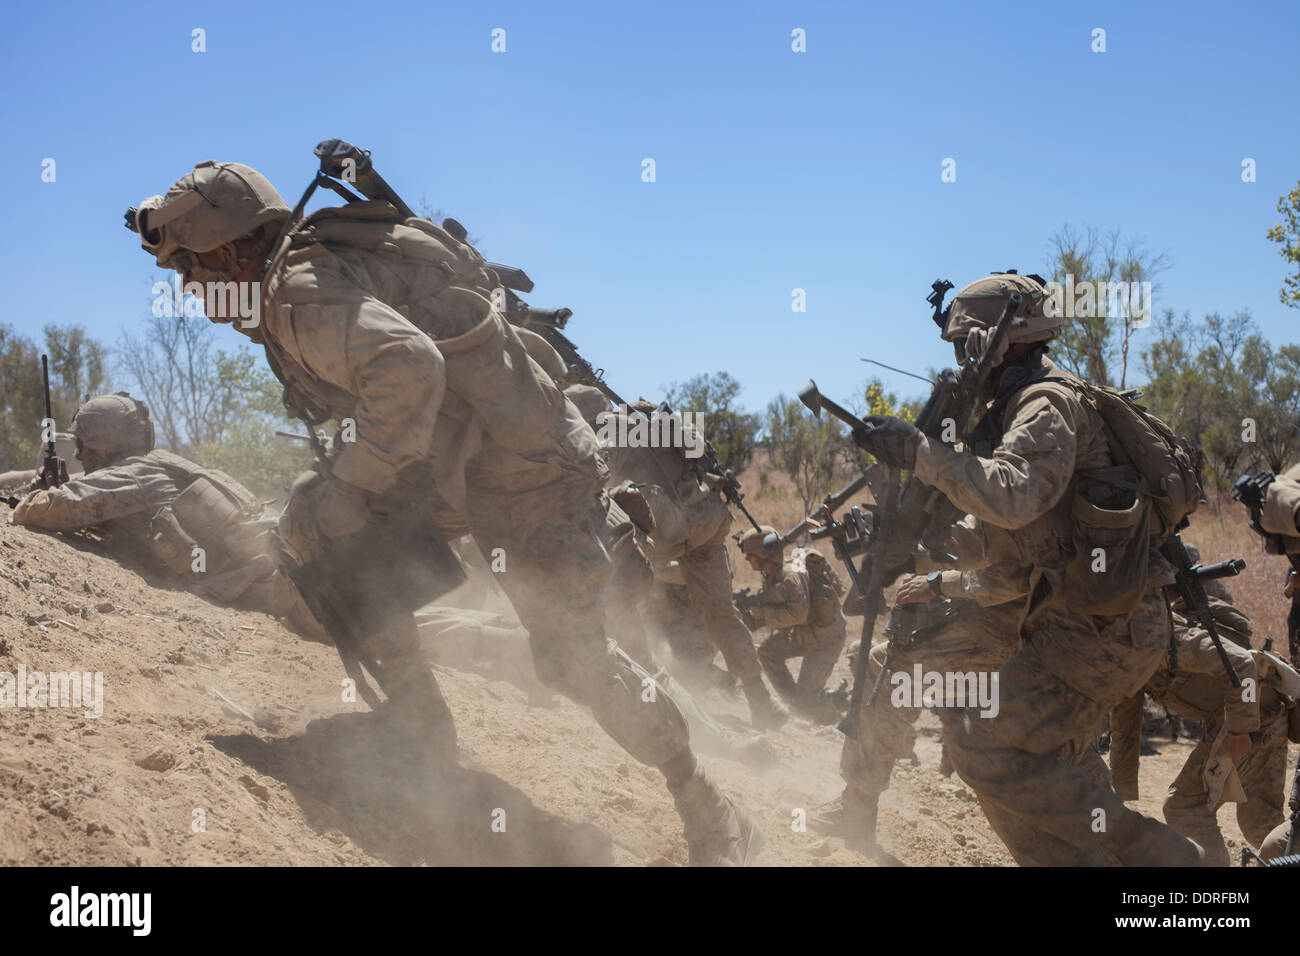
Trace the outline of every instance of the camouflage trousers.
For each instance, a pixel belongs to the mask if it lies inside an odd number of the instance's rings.
[[[952,672],[992,672],[1015,650],[1020,603],[985,607],[963,600],[962,613],[941,630],[913,644],[897,647],[888,655],[891,672],[908,674],[918,663],[927,671]],[[864,703],[856,738],[845,737],[842,749],[840,771],[848,787],[875,796],[887,789],[895,763],[912,752],[915,740],[915,725],[922,708],[914,706],[895,706],[891,693],[890,676],[886,675],[877,699],[869,710]],[[880,642],[871,648],[867,668],[865,689],[873,687],[885,663],[887,645]]]
[[[1170,626],[1163,598],[1151,592],[1131,614],[1116,618],[1087,617],[1055,605],[1040,606],[1025,620],[1023,644],[1000,666],[1000,708],[996,717],[985,720],[969,709],[948,721],[946,740],[954,769],[976,794],[992,826],[1021,865],[1191,865],[1200,861],[1195,846],[1168,826],[1127,808],[1118,794],[1092,780],[1074,762],[1114,707],[1143,686],[1160,664],[1168,644]]]
[[[745,682],[761,678],[762,670],[753,638],[734,604],[732,596],[732,573],[726,545],[728,525],[722,525],[709,541],[688,551],[678,559],[683,572],[692,610],[703,622],[710,640],[723,655],[728,672],[736,679]]]
[[[773,687],[786,702],[809,716],[835,718],[825,711],[835,709],[822,699],[821,694],[838,660],[847,638],[842,620],[829,627],[816,629],[809,625],[777,630],[763,642],[758,651],[759,660]],[[797,681],[791,674],[785,661],[797,657],[802,658]]]
[[[1247,799],[1236,804],[1236,817],[1242,832],[1252,845],[1260,847],[1283,818],[1287,763],[1287,711],[1283,708],[1280,712],[1261,716],[1261,728],[1250,735],[1253,745],[1237,766],[1237,775]],[[1205,722],[1204,735],[1170,786],[1163,808],[1165,820],[1181,833],[1201,844],[1212,862],[1225,866],[1230,864],[1227,848],[1217,822],[1217,814],[1223,803],[1222,799],[1212,805],[1204,771],[1223,723],[1222,714]]]
[[[508,596],[521,623],[527,629],[537,676],[541,681],[591,709],[596,720],[635,760],[659,767],[689,750],[689,735],[684,717],[668,692],[661,687],[645,694],[653,678],[641,667],[620,653],[605,632],[604,596],[614,571],[593,519],[600,480],[563,470],[556,466],[526,462],[514,453],[489,444],[467,466],[466,516],[477,546],[491,562],[495,553],[505,566],[495,577]]]
[[[1289,821],[1284,821],[1268,834],[1259,849],[1260,856],[1266,861],[1272,860],[1285,854],[1287,842],[1290,834],[1291,825]],[[1292,853],[1300,852],[1300,838],[1297,838]]]

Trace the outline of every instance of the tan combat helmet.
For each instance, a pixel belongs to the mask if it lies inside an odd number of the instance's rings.
[[[130,397],[126,392],[92,398],[79,408],[68,429],[95,458],[105,462],[128,456],[145,454],[153,449],[155,442],[154,426],[146,406]]]
[[[982,354],[987,337],[999,319],[1011,293],[1019,293],[1023,300],[1006,340],[1007,346],[1025,342],[1045,342],[1055,337],[1064,323],[1061,315],[1050,315],[1045,307],[1048,300],[1048,291],[1038,278],[1010,273],[1002,273],[978,280],[961,289],[950,303],[942,340],[953,343],[959,362],[965,362],[968,356],[977,358]],[[997,365],[1002,357],[996,356],[993,364]]]
[[[248,166],[209,160],[198,164],[193,171],[176,182],[164,196],[151,196],[127,213],[127,226],[141,235],[141,246],[155,257],[160,268],[185,272],[187,256],[178,253],[204,253],[251,233],[267,222],[283,222],[290,217],[290,208],[266,178]]]
[[[598,429],[605,421],[599,417],[604,413],[612,413],[611,401],[596,387],[579,384],[570,384],[564,390],[565,397],[576,406],[583,419],[594,429]]]
[[[780,561],[784,551],[784,544],[779,533],[773,527],[764,525],[757,529],[753,528],[748,529],[739,537],[738,542],[742,554],[759,556],[769,560]]]

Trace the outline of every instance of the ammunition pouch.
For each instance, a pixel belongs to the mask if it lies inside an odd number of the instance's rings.
[[[1142,489],[1142,478],[1134,468],[1124,465],[1079,473],[1073,488],[1070,518],[1073,555],[1065,570],[1065,602],[1073,610],[1093,616],[1116,616],[1129,613],[1142,601],[1148,576],[1151,547],[1150,527],[1151,507]]]
[[[198,543],[183,530],[170,505],[160,509],[152,518],[150,524],[150,542],[153,553],[171,572],[181,575],[190,573],[194,557],[193,550]]]
[[[472,330],[453,338],[435,341],[446,360],[447,389],[472,407],[487,430],[502,445],[529,460],[549,463],[594,477],[600,470],[596,435],[536,362],[532,359],[516,333],[482,296],[467,290],[451,288],[447,296],[461,298],[467,308],[479,309],[484,317]]]

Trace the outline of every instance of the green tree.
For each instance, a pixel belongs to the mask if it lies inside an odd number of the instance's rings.
[[[305,434],[305,425],[297,423],[289,429],[287,416],[280,399],[281,386],[260,359],[244,348],[233,354],[219,352],[216,358],[215,379],[218,398],[215,403],[228,420],[218,438],[191,446],[189,456],[199,464],[219,469],[233,476],[259,497],[270,500],[286,499],[288,487],[299,474],[311,466],[314,457],[309,443],[276,436],[276,432],[282,430]]]
[[[766,435],[775,463],[791,476],[806,513],[829,491],[833,490],[837,480],[845,471],[849,444],[847,430],[839,421],[828,415],[817,418],[797,399],[790,399],[782,394],[768,404],[766,411]]]
[[[40,424],[43,417],[42,380],[39,353],[31,341],[17,334],[10,326],[0,324],[0,470],[24,470],[32,467],[38,455]]]
[[[24,470],[34,465],[40,450],[40,424],[45,416],[41,351],[31,340],[19,335],[10,326],[0,325],[0,469]],[[51,408],[57,427],[66,431],[77,408],[88,397],[106,392],[109,388],[105,375],[106,349],[77,326],[62,327],[49,325],[44,328],[44,347],[50,361]]]
[[[743,411],[736,402],[741,385],[724,370],[711,375],[701,374],[681,383],[674,383],[665,389],[668,403],[673,409],[703,414],[705,435],[715,448],[720,464],[739,473],[751,463],[760,421],[757,415]]]
[[[1151,282],[1153,293],[1157,287],[1154,278],[1169,265],[1168,254],[1151,252],[1140,239],[1124,239],[1117,229],[1104,234],[1091,227],[1080,233],[1067,224],[1049,239],[1052,251],[1051,278],[1065,286],[1070,276],[1075,286],[1087,281],[1104,287],[1110,283]],[[1134,317],[1122,301],[1113,315],[1109,309],[1109,298],[1104,305],[1099,298],[1092,312],[1100,314],[1067,316],[1064,326],[1053,344],[1053,354],[1066,369],[1096,384],[1126,386],[1131,340],[1135,330]]]
[[[1300,307],[1300,184],[1288,194],[1278,198],[1277,210],[1283,217],[1283,222],[1270,228],[1267,233],[1267,237],[1281,246],[1279,253],[1293,268],[1293,272],[1285,276],[1279,294],[1280,300],[1285,304],[1292,307]]]
[[[1180,320],[1168,309],[1155,325],[1157,339],[1142,355],[1150,381],[1144,388],[1144,403],[1175,430],[1191,440],[1203,451],[1210,487],[1225,491],[1241,473],[1260,467],[1278,472],[1300,452],[1300,434],[1295,426],[1300,417],[1300,346],[1288,345],[1275,349],[1262,337],[1247,311],[1225,318],[1214,312],[1195,324],[1186,313]]]
[[[290,421],[279,399],[281,388],[263,358],[242,345],[230,352],[218,346],[218,336],[223,334],[205,318],[200,310],[197,314],[152,316],[143,335],[123,334],[121,352],[123,370],[133,382],[152,413],[160,444],[201,464],[226,471],[262,498],[280,498],[293,479],[312,462],[311,446],[275,437],[274,433]]]

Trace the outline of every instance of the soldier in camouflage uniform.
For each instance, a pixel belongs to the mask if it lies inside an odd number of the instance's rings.
[[[34,490],[13,510],[13,523],[54,531],[76,531],[92,528],[107,534],[118,547],[144,550],[153,564],[168,573],[178,585],[208,599],[228,605],[262,611],[285,619],[287,624],[302,636],[324,641],[323,631],[282,569],[274,516],[267,514],[251,492],[223,472],[204,468],[168,451],[154,448],[154,428],[146,406],[123,393],[91,399],[77,411],[70,428],[84,473],[55,488]]]
[[[961,363],[987,352],[992,329],[1013,291],[1024,296],[1024,306],[1005,341],[1004,354],[988,356],[993,369],[983,397],[990,402],[972,444],[984,454],[955,449],[921,434],[913,425],[893,417],[871,416],[854,437],[861,447],[892,467],[906,469],[982,523],[991,559],[1019,563],[1029,580],[1018,649],[1000,668],[1000,711],[988,720],[970,711],[947,720],[945,735],[954,769],[976,793],[994,829],[1021,864],[1084,863],[1138,865],[1191,865],[1203,860],[1201,848],[1166,825],[1128,809],[1118,795],[1092,780],[1069,759],[1090,741],[1108,713],[1147,682],[1162,660],[1171,633],[1160,587],[1172,583],[1172,568],[1144,541],[1139,543],[1149,569],[1146,581],[1117,576],[1103,582],[1138,603],[1131,612],[1107,615],[1088,612],[1079,567],[1086,575],[1088,552],[1077,550],[1075,518],[1082,506],[1121,512],[1126,505],[1102,496],[1102,483],[1093,477],[1123,464],[1119,452],[1111,450],[1103,420],[1044,354],[1063,321],[1046,308],[1046,286],[1034,277],[1002,273],[962,288],[951,304],[943,331]],[[1082,477],[1099,498],[1081,499]],[[1151,507],[1135,499],[1126,502],[1129,510]]]
[[[796,548],[786,559],[779,535],[771,526],[747,530],[739,539],[740,549],[752,568],[763,575],[763,587],[748,610],[756,626],[774,628],[773,632],[762,644],[757,653],[770,682],[788,705],[816,722],[833,723],[839,714],[822,693],[844,646],[847,630],[840,604],[843,587],[823,555],[810,549]],[[786,661],[797,656],[802,658],[797,682],[790,674]]]
[[[1300,512],[1300,462],[1273,480],[1267,488],[1260,519],[1263,532],[1272,536],[1280,536],[1280,541],[1270,540],[1267,547],[1270,552],[1280,551],[1290,556],[1300,554],[1300,528],[1297,523]],[[1288,654],[1293,666],[1300,668],[1300,598],[1297,594],[1294,572],[1288,572],[1284,593],[1292,603],[1287,623],[1288,633]]]
[[[611,486],[619,493],[628,486],[637,488],[648,505],[654,528],[648,554],[655,568],[675,560],[681,567],[693,610],[702,621],[713,644],[722,653],[728,671],[740,682],[751,711],[751,721],[758,730],[780,727],[788,715],[782,706],[772,700],[765,684],[754,641],[732,599],[732,575],[726,542],[733,518],[724,496],[693,466],[681,447],[621,447],[610,445],[602,450],[611,470]],[[658,406],[642,401],[606,414],[612,416],[654,415]],[[610,419],[610,434],[622,433],[615,418]]]
[[[1258,847],[1281,819],[1286,775],[1288,725],[1295,702],[1286,692],[1287,665],[1279,659],[1251,649],[1252,626],[1248,618],[1231,605],[1231,595],[1221,581],[1205,582],[1217,628],[1244,689],[1233,688],[1208,634],[1189,615],[1180,602],[1173,606],[1176,668],[1171,672],[1167,658],[1143,690],[1175,715],[1204,725],[1202,738],[1169,788],[1163,809],[1166,821],[1205,848],[1209,862],[1229,866],[1228,852],[1215,816],[1224,802],[1237,802],[1237,820],[1248,841]],[[1138,756],[1142,714],[1140,695],[1135,706],[1127,706],[1112,715],[1111,768],[1120,794],[1129,799],[1137,796]],[[1197,561],[1194,547],[1187,547]]]
[[[163,195],[148,198],[127,218],[159,265],[204,283],[210,319],[230,314],[212,299],[224,288],[256,288],[257,315],[240,316],[234,327],[265,346],[269,363],[286,384],[285,404],[310,422],[350,421],[354,440],[338,442],[321,475],[299,486],[286,509],[285,537],[304,560],[373,525],[375,517],[411,507],[425,508],[447,538],[471,531],[483,555],[504,554],[507,568],[495,576],[527,629],[539,679],[591,708],[596,719],[633,757],[662,771],[682,817],[692,864],[742,864],[758,853],[762,836],[752,818],[711,784],[691,748],[685,719],[667,691],[643,701],[645,671],[620,654],[605,632],[603,600],[612,565],[593,524],[595,501],[607,476],[594,434],[494,304],[501,283],[475,248],[425,218],[404,218],[389,202],[375,201],[323,209],[297,222],[269,181],[245,165],[202,162]],[[454,728],[431,673],[420,657],[413,615],[366,640],[384,672],[403,675],[397,696],[429,701],[429,735],[454,748]]]
[[[0,491],[13,488],[25,491],[31,490],[38,482],[44,460],[45,445],[42,445],[35,468],[24,470],[17,470],[0,473]],[[83,470],[75,459],[76,450],[74,437],[70,433],[58,432],[55,436],[55,454],[66,463],[69,477],[74,477],[82,474]]]
[[[994,673],[1017,650],[1017,629],[1024,605],[1024,577],[1012,566],[985,566],[984,544],[978,523],[967,515],[954,529],[945,549],[957,560],[935,569],[926,553],[916,555],[916,566],[930,573],[910,576],[899,584],[884,641],[871,647],[864,686],[873,686],[886,661],[887,641],[899,631],[917,636],[898,641],[887,659],[892,672],[909,674],[918,663],[924,671],[967,674]],[[879,795],[888,789],[893,766],[913,752],[920,707],[894,706],[887,677],[879,699],[869,711],[864,706],[856,737],[845,737],[839,767],[846,786],[840,798],[816,810],[808,819],[820,832],[842,837],[850,848],[869,854],[876,850],[875,824]],[[1090,742],[1071,751],[1070,759],[1079,764],[1093,781],[1109,787],[1109,774],[1096,748]],[[941,761],[941,773],[951,774],[949,760]],[[850,611],[862,612],[859,602],[847,602]]]

